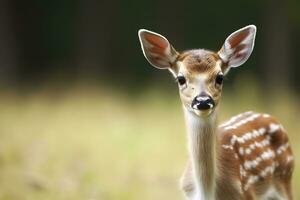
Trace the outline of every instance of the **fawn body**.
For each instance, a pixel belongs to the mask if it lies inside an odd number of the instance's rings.
[[[186,198],[190,200],[233,200],[243,199],[247,200],[258,199],[292,200],[291,179],[294,165],[292,152],[288,142],[288,138],[284,129],[274,118],[267,114],[262,114],[249,111],[233,117],[219,126],[217,124],[217,114],[222,90],[223,78],[230,69],[242,65],[249,57],[252,52],[254,45],[256,30],[255,25],[250,25],[231,34],[226,40],[220,51],[216,52],[200,49],[187,51],[179,53],[172,47],[166,38],[156,33],[142,29],[139,34],[142,50],[147,60],[156,68],[169,70],[178,82],[180,96],[183,107],[187,129],[189,153],[189,161],[180,182]]]

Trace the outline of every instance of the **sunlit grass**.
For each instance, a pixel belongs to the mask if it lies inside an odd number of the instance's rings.
[[[79,199],[97,200],[124,199],[137,200],[170,199],[175,200],[183,199],[178,187],[178,180],[184,168],[187,157],[185,129],[181,108],[177,95],[154,89],[143,93],[132,98],[127,95],[102,90],[82,87],[74,90],[56,92],[46,91],[36,92],[29,95],[18,95],[14,93],[0,92],[0,199],[10,200],[56,199],[54,200]],[[220,119],[224,120],[233,115],[248,110],[255,110],[268,112],[275,116],[282,122],[289,133],[296,157],[297,167],[294,179],[294,188],[300,184],[300,172],[299,163],[297,158],[300,153],[298,130],[300,130],[299,102],[290,94],[273,95],[272,102],[260,102],[261,94],[255,88],[252,92],[237,87],[230,94],[225,95],[220,110]],[[295,190],[296,199],[300,199],[300,192]]]

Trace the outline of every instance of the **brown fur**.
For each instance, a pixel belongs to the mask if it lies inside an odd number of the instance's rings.
[[[256,197],[264,194],[271,184],[274,185],[278,192],[289,200],[292,200],[291,183],[291,179],[294,166],[294,161],[287,162],[287,156],[292,156],[291,148],[289,147],[280,155],[276,154],[279,147],[288,142],[288,138],[285,132],[282,128],[273,133],[267,132],[257,138],[249,140],[242,144],[238,143],[234,144],[233,149],[228,149],[222,148],[222,145],[226,145],[231,144],[232,136],[243,136],[244,134],[260,128],[268,128],[271,123],[278,124],[278,123],[273,117],[264,117],[261,115],[254,120],[240,126],[236,129],[225,130],[224,126],[218,129],[216,148],[217,146],[217,168],[218,174],[216,182],[216,199],[221,200],[229,200],[240,199],[251,200],[256,199]],[[271,149],[276,155],[274,159],[268,159],[263,161],[256,167],[247,171],[247,176],[243,177],[240,172],[240,167],[244,162],[246,160],[252,160],[259,156],[268,149]],[[239,153],[239,147],[247,147],[255,141],[260,142],[269,136],[271,137],[270,144],[262,148],[257,148],[249,155]],[[194,189],[193,182],[191,181],[192,175],[190,164],[189,163],[182,179],[182,188],[187,194],[191,194]],[[274,172],[263,177],[259,175],[263,170],[274,162],[278,162]],[[249,189],[244,189],[247,179],[252,175],[260,177],[258,181],[250,185]],[[240,183],[241,189],[238,187]]]
[[[187,68],[187,70],[191,73],[200,73],[207,72],[213,70],[215,65],[219,58],[217,54],[206,50],[199,49],[197,50],[191,50],[184,52],[178,57],[178,61],[182,61]]]

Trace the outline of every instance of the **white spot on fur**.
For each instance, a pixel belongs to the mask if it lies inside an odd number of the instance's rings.
[[[237,137],[238,144],[239,143],[245,143],[245,139],[242,137]]]
[[[275,157],[275,156],[274,152],[270,149],[266,151],[261,154],[261,158],[264,160],[267,160]]]
[[[252,151],[256,149],[257,148],[262,148],[270,144],[270,140],[271,139],[267,138],[265,139],[260,142],[254,141],[254,143],[250,144],[248,148],[245,148],[244,152],[249,155],[253,152]]]
[[[275,169],[275,165],[273,162],[272,165],[268,166],[260,172],[260,176],[264,178],[269,175],[273,174],[273,173]]]
[[[253,113],[252,111],[247,111],[249,112],[242,113],[238,115],[234,116],[227,121],[221,124],[219,127],[224,127],[230,125],[235,122],[239,119],[242,118],[242,117]]]
[[[245,124],[251,121],[252,121],[260,116],[260,114],[256,114],[258,113],[254,114],[253,114],[246,118],[236,122],[230,125],[226,126],[225,127],[224,129],[226,130],[235,129],[240,126]]]
[[[266,131],[266,129],[265,128],[261,128],[258,130],[253,130],[252,132],[248,132],[243,135],[239,137],[235,135],[232,136],[231,141],[232,142],[230,142],[232,146],[234,145],[236,141],[239,143],[245,143],[245,142],[253,139],[263,135]]]
[[[240,166],[240,173],[241,177],[246,177],[247,175],[247,173],[241,164]]]
[[[238,154],[236,152],[234,155],[237,160],[238,158]]]
[[[269,131],[270,133],[274,133],[281,129],[281,126],[278,124],[271,123],[269,126]]]
[[[240,155],[244,155],[244,150],[241,146],[239,149],[239,153]]]
[[[264,152],[259,156],[254,159],[255,160],[246,160],[244,163],[244,167],[247,171],[248,170],[255,168],[259,165],[259,163],[265,160],[267,160],[275,158],[275,156],[274,152],[270,149],[268,149],[268,150]]]
[[[223,145],[221,146],[225,149],[229,149],[233,150],[233,147],[230,145]]]
[[[231,139],[231,145],[234,145],[237,139],[237,136],[233,135]]]
[[[259,180],[259,176],[255,175],[251,175],[251,177],[250,175],[244,187],[244,189],[245,191],[249,189],[250,186],[255,183]]]
[[[265,128],[261,128],[257,130],[253,130],[252,132],[248,132],[243,135],[239,137],[235,135],[233,135],[230,141],[230,144],[221,146],[225,149],[229,149],[233,150],[234,149],[233,147],[237,141],[240,144],[242,144],[250,140],[252,140],[256,138],[265,134],[266,130]],[[253,150],[257,148],[261,148],[266,146],[270,144],[270,136],[267,136],[265,139],[260,142],[254,141],[254,143],[251,143],[248,148],[244,149],[241,146],[239,149],[239,153],[240,155],[244,155],[244,153],[248,154],[248,155],[252,153]]]
[[[251,153],[251,149],[249,148],[248,147],[245,151],[245,153],[249,155]]]
[[[276,150],[277,155],[278,154],[279,155],[283,153],[285,151],[286,151],[289,146],[289,143],[286,143],[282,145]]]
[[[294,157],[290,155],[288,157],[287,155],[286,162],[288,163],[294,160]]]

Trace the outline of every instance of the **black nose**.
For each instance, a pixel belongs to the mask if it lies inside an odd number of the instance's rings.
[[[205,94],[201,94],[197,96],[193,99],[192,104],[192,108],[200,110],[207,110],[212,108],[216,105],[215,104],[213,100],[209,95]]]

